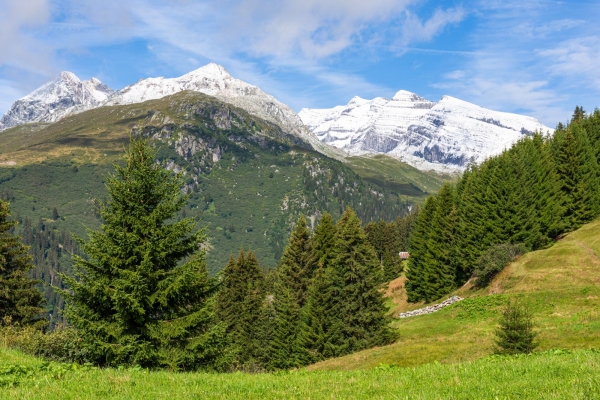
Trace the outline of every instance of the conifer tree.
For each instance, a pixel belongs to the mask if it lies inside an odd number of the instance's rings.
[[[330,265],[334,255],[334,248],[336,232],[336,228],[331,214],[324,212],[312,237],[310,246],[311,252],[310,261],[315,269],[325,269]]]
[[[311,260],[311,249],[310,230],[308,229],[305,217],[301,215],[298,220],[296,225],[292,231],[290,236],[289,243],[285,249],[280,262],[279,271],[277,275],[283,285],[290,289],[294,295],[299,309],[305,304],[308,293],[308,288],[312,279],[316,265]]]
[[[424,285],[424,300],[429,301],[437,299],[447,294],[455,287],[456,269],[455,255],[454,252],[457,217],[457,213],[453,196],[453,189],[451,185],[446,183],[440,190],[436,200],[436,210],[432,217],[430,232],[428,236],[427,249],[423,271]]]
[[[234,362],[233,368],[255,369],[261,352],[261,344],[259,340],[259,332],[264,295],[263,290],[264,278],[255,255],[251,250],[246,255],[242,249],[236,261],[232,255],[228,263],[222,272],[223,281],[217,299],[218,318],[225,323],[231,345]]]
[[[496,331],[496,353],[501,354],[509,354],[530,353],[536,348],[538,344],[536,340],[537,333],[534,329],[533,317],[529,308],[520,304],[517,300],[509,301],[503,312]]]
[[[10,220],[10,204],[0,199],[0,326],[4,324],[33,325],[42,328],[46,325],[45,321],[39,317],[42,311],[43,297],[41,293],[35,286],[38,282],[29,278],[26,273],[34,267],[27,252],[28,248],[18,238],[11,233],[18,222]]]
[[[336,229],[330,214],[324,213],[312,237],[312,260],[317,266],[313,281],[309,289],[307,302],[301,311],[298,345],[303,349],[301,360],[304,365],[321,360],[328,355],[327,348],[329,337],[333,332],[332,324],[335,319],[332,315],[332,310],[336,309],[339,299],[331,289],[337,285],[329,277],[332,273],[332,262],[335,256],[334,250]]]
[[[144,366],[164,366],[174,369],[219,368],[225,337],[224,325],[216,323],[213,301],[217,286],[214,280],[209,278],[201,246],[205,238],[202,231],[195,231],[194,219],[187,218],[172,222],[187,200],[181,193],[182,175],[173,176],[171,172],[156,162],[156,155],[145,140],[132,138],[125,156],[125,166],[115,165],[116,173],[107,177],[108,201],[100,207],[100,213],[103,223],[100,230],[88,231],[89,241],[80,241],[82,250],[89,258],[74,257],[76,277],[61,276],[69,289],[62,292],[67,300],[66,316],[79,332],[92,362],[104,365],[138,364]]]
[[[288,369],[297,367],[303,364],[304,352],[300,346],[298,338],[299,330],[300,310],[297,303],[296,293],[281,280],[278,280],[275,285],[273,305],[274,317],[274,328],[268,352],[269,356],[269,361],[267,367],[270,369]]]
[[[600,183],[598,177],[598,165],[594,154],[589,144],[586,133],[580,124],[570,125],[561,139],[557,151],[557,169],[561,184],[561,189],[565,201],[563,218],[568,230],[576,229],[584,223],[589,222],[597,216],[600,207],[599,194]]]
[[[420,212],[418,216],[416,225],[410,239],[410,257],[408,261],[408,269],[406,272],[407,281],[406,282],[406,288],[408,296],[408,301],[415,302],[425,299],[425,285],[423,272],[425,263],[424,259],[428,251],[427,248],[428,237],[430,230],[430,225],[436,206],[435,202],[436,200],[434,196],[427,197],[427,199],[423,208]]]
[[[370,244],[358,218],[353,210],[348,207],[338,222],[335,246],[335,258],[327,278],[330,282],[329,289],[331,298],[335,297],[340,300],[330,310],[330,315],[336,319],[331,321],[332,331],[329,336],[328,351],[330,355],[341,355],[378,345],[388,344],[394,339],[394,335],[390,329],[385,314],[387,310],[384,304],[383,295],[380,291],[381,270],[378,264],[375,252]]]

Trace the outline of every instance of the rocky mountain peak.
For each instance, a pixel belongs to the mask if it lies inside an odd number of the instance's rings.
[[[16,101],[9,110],[0,120],[0,130],[26,123],[37,122],[54,122],[65,116],[74,112],[79,112],[96,106],[107,99],[114,91],[94,77],[88,81],[82,81],[73,73],[69,71],[63,71],[53,80],[43,85],[26,96]]]

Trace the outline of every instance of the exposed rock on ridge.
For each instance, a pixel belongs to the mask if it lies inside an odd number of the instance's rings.
[[[31,122],[55,122],[69,114],[83,111],[97,106],[108,98],[114,91],[95,78],[83,82],[72,72],[64,71],[55,79],[45,84],[28,95],[16,101],[5,115],[0,120],[0,130]]]

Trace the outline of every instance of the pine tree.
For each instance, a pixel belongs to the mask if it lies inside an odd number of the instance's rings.
[[[328,312],[336,319],[330,322],[333,330],[338,335],[330,335],[328,344],[330,355],[338,355],[345,354],[374,346],[387,344],[394,340],[394,333],[390,330],[385,314],[387,310],[384,304],[383,296],[380,291],[381,271],[376,255],[361,226],[361,222],[351,208],[347,208],[338,222],[335,246],[335,258],[330,269],[330,276],[326,278],[330,283],[328,291],[330,297],[340,299]]]
[[[300,346],[298,338],[299,329],[300,311],[297,302],[296,293],[281,280],[278,280],[275,285],[273,305],[274,313],[274,329],[268,351],[269,357],[269,361],[267,367],[270,369],[288,369],[297,367],[303,364],[304,352]]]
[[[439,298],[447,294],[453,290],[455,286],[456,272],[455,249],[455,237],[457,218],[457,213],[453,196],[453,187],[449,184],[445,184],[440,190],[436,200],[436,210],[432,217],[430,232],[428,236],[427,249],[423,271],[424,289],[424,299],[428,302]]]
[[[283,285],[290,289],[294,295],[298,308],[302,307],[306,301],[308,294],[308,288],[312,279],[316,265],[311,260],[311,248],[310,231],[307,226],[305,217],[301,215],[291,233],[288,246],[285,249],[280,262],[278,277]]]
[[[246,254],[241,249],[237,261],[231,256],[228,263],[222,272],[223,280],[217,298],[218,319],[225,323],[232,348],[232,354],[234,358],[234,369],[241,368],[255,370],[261,350],[261,345],[258,339],[258,331],[261,325],[257,323],[261,317],[264,295],[263,290],[264,278],[255,254],[251,251]]]
[[[427,253],[427,247],[428,237],[430,230],[430,224],[436,209],[436,200],[434,196],[427,197],[427,199],[423,208],[420,212],[418,216],[416,225],[410,239],[410,257],[408,261],[408,268],[406,272],[407,281],[406,282],[406,289],[409,302],[417,302],[425,299],[425,285],[423,271],[425,262],[424,259]]]
[[[88,242],[81,240],[81,248],[88,258],[74,257],[76,277],[61,276],[69,289],[62,291],[67,300],[66,315],[82,336],[90,361],[104,365],[138,364],[144,366],[164,366],[174,369],[219,368],[225,337],[224,324],[216,324],[213,301],[217,286],[214,280],[209,278],[201,246],[205,238],[202,231],[195,231],[195,221],[188,218],[172,223],[187,200],[181,193],[182,175],[173,176],[171,172],[155,162],[156,156],[145,140],[132,138],[125,156],[126,166],[115,166],[117,172],[108,176],[106,185],[110,199],[101,206],[100,213],[103,223],[100,230],[88,231]]]
[[[11,233],[18,222],[10,220],[10,206],[8,202],[0,200],[0,326],[4,324],[33,325],[43,329],[47,322],[39,318],[42,311],[43,297],[41,293],[35,286],[38,282],[29,278],[26,274],[34,267],[27,252],[28,248],[18,238]]]
[[[514,300],[509,302],[503,312],[498,326],[496,330],[496,353],[501,354],[515,354],[524,353],[529,354],[536,348],[538,344],[536,340],[537,333],[534,329],[533,317],[530,310],[527,306],[522,306],[518,301]]]
[[[331,311],[336,309],[340,298],[335,296],[331,288],[335,285],[330,278],[332,271],[332,263],[335,256],[334,250],[336,231],[331,214],[325,213],[322,217],[312,237],[312,260],[317,266],[313,281],[309,288],[307,302],[301,311],[300,324],[300,330],[298,338],[298,344],[302,349],[301,360],[302,364],[307,364],[321,360],[328,355],[327,343],[329,343],[329,336],[333,333],[332,322],[334,318]]]
[[[557,169],[561,184],[561,190],[564,195],[564,221],[568,230],[576,229],[584,223],[589,222],[597,216],[600,208],[598,165],[594,154],[589,144],[586,133],[580,124],[570,125],[559,141],[557,151]]]

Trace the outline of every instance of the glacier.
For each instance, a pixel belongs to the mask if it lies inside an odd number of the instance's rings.
[[[523,137],[538,132],[550,135],[553,131],[534,118],[521,115],[490,110],[450,96],[443,96],[439,102],[433,102],[405,90],[400,90],[390,99],[379,97],[370,100],[354,97],[346,106],[338,106],[328,109],[301,109],[299,116],[310,131],[322,141],[345,151],[350,155],[385,154],[401,160],[421,170],[432,170],[451,173],[463,170],[471,163],[479,163],[485,159],[501,152]]]

